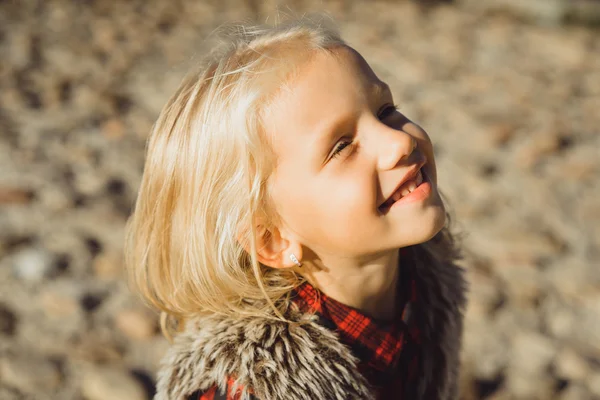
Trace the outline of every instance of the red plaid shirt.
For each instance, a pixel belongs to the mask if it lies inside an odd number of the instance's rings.
[[[319,323],[339,334],[341,342],[349,346],[352,352],[359,360],[358,368],[377,394],[377,399],[411,399],[416,397],[415,385],[411,385],[417,376],[419,365],[419,346],[421,342],[418,328],[411,313],[417,298],[417,290],[415,281],[405,268],[399,280],[398,301],[399,318],[392,322],[378,321],[319,292],[311,284],[305,283],[295,290],[293,300],[303,311],[315,313],[319,318]],[[239,397],[232,393],[228,384],[228,394],[220,393],[215,387],[204,393],[195,393],[189,399],[198,400],[237,400]]]

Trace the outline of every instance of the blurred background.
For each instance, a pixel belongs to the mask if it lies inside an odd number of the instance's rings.
[[[326,10],[336,19],[346,40],[365,56],[382,79],[390,84],[402,111],[429,131],[436,145],[441,183],[455,217],[455,230],[463,232],[466,256],[464,263],[471,286],[463,350],[462,399],[600,399],[600,135],[600,2],[595,0],[379,1],[246,0],[132,1],[0,0],[0,400],[31,399],[145,400],[153,395],[156,369],[168,345],[158,330],[157,316],[130,293],[124,280],[122,253],[125,221],[132,210],[143,167],[145,140],[161,108],[189,67],[209,48],[211,31],[227,21],[273,21],[278,7],[284,15]]]

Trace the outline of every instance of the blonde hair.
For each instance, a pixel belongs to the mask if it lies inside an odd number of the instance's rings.
[[[284,319],[281,308],[292,289],[303,281],[293,270],[268,268],[259,263],[256,256],[256,217],[274,224],[279,220],[270,202],[267,181],[275,166],[275,160],[262,127],[261,117],[273,96],[283,88],[300,65],[317,51],[328,51],[344,44],[337,31],[324,21],[305,18],[271,27],[237,27],[207,59],[202,68],[188,76],[164,107],[148,139],[145,167],[134,211],[128,222],[126,230],[125,256],[131,284],[149,303],[162,311],[161,325],[166,336],[170,338],[169,316],[180,322],[195,315],[209,313]],[[453,247],[452,238],[445,228],[431,243],[441,243],[447,250]],[[453,255],[448,251],[435,251],[440,254]],[[250,251],[246,251],[241,243],[246,243]]]
[[[300,64],[318,50],[325,51],[344,44],[334,28],[322,21],[305,19],[270,27],[239,27],[226,33],[227,38],[207,59],[202,68],[188,76],[163,108],[148,139],[145,167],[134,211],[126,226],[125,258],[131,285],[151,304],[179,321],[200,313],[215,313],[270,316],[269,310],[277,311],[276,303],[302,280],[292,271],[266,268],[257,261],[254,220],[262,215],[265,221],[277,222],[278,218],[270,204],[267,191],[267,180],[274,167],[274,157],[262,132],[261,115],[269,101],[286,82]],[[249,244],[250,252],[246,252],[240,242]]]

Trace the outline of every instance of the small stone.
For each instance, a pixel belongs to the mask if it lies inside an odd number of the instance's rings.
[[[588,265],[582,260],[574,257],[564,258],[562,263],[548,267],[543,274],[544,278],[563,298],[570,299],[578,298],[589,281],[591,277],[588,272]]]
[[[593,399],[590,394],[583,385],[574,383],[570,383],[558,396],[552,397],[553,399],[562,400],[572,400]]]
[[[123,137],[125,132],[125,127],[122,121],[113,118],[106,121],[102,126],[102,132],[105,137],[109,139],[119,139]]]
[[[39,192],[39,200],[42,206],[54,212],[62,211],[68,209],[71,203],[71,199],[68,193],[61,188],[57,187],[47,188]]]
[[[516,126],[506,123],[499,123],[489,128],[489,133],[492,144],[496,147],[501,147],[507,145],[512,139],[515,135],[516,131]]]
[[[121,253],[113,252],[102,252],[93,260],[93,268],[95,276],[104,280],[113,280],[120,279],[122,276],[124,268],[123,263],[123,257]]]
[[[104,400],[108,399],[115,400],[146,400],[146,394],[142,385],[127,371],[116,366],[109,366],[107,367],[97,367],[89,368],[84,374],[81,387],[84,398],[88,400]]]
[[[42,281],[50,272],[53,265],[53,261],[49,252],[41,248],[31,248],[33,247],[21,250],[13,256],[13,271],[17,277],[27,282],[33,283]]]
[[[560,167],[557,174],[557,178],[562,179],[571,179],[577,181],[581,181],[586,180],[592,178],[597,174],[598,169],[598,165],[595,161],[587,159],[589,160],[569,160],[562,165]]]
[[[595,372],[597,373],[592,374],[587,380],[586,384],[590,391],[595,397],[600,398],[600,372]]]
[[[523,374],[517,371],[509,370],[506,384],[511,395],[509,398],[522,399],[550,399],[553,393],[554,386],[554,382],[549,376],[541,374]]]
[[[136,360],[137,365],[143,365],[153,376],[157,373],[162,360],[170,347],[170,344],[163,335],[155,335],[151,338],[143,341],[131,341],[127,351],[128,351],[127,356],[130,359]]]
[[[583,380],[587,375],[589,371],[589,368],[587,364],[576,352],[569,348],[566,348],[560,351],[556,359],[556,372],[559,377],[571,380]]]
[[[15,313],[9,308],[4,304],[0,303],[0,334],[11,336],[15,334],[17,323],[17,317]]]
[[[556,256],[564,252],[565,245],[563,239],[557,234],[553,232],[536,231],[531,228],[522,225],[502,224],[497,224],[494,229],[479,237],[471,234],[465,242],[466,245],[473,249],[477,249],[477,254],[483,254],[487,257],[494,260],[494,264],[499,266],[495,269],[508,268],[506,274],[500,271],[499,272],[505,276],[510,273],[510,270],[515,270],[520,263],[519,268],[527,266],[535,266],[538,259],[542,256],[549,257]]]
[[[20,392],[8,387],[4,387],[0,385],[0,399],[5,400],[23,400],[23,396]]]
[[[109,20],[103,19],[99,19],[93,24],[91,30],[93,34],[93,41],[94,45],[101,49],[105,51],[110,51],[116,47],[117,38],[115,26]]]
[[[468,303],[465,313],[464,317],[466,321],[479,321],[485,318],[489,312],[489,309],[480,301],[474,301]]]
[[[577,327],[574,331],[571,339],[573,343],[578,345],[581,350],[585,354],[595,357],[600,357],[600,293],[590,293],[580,299],[580,308],[575,325]]]
[[[42,307],[46,314],[51,317],[58,318],[67,317],[75,315],[79,309],[77,299],[67,293],[50,290],[41,293],[41,301]]]
[[[530,375],[535,375],[542,374],[548,366],[555,355],[556,351],[555,347],[552,341],[546,337],[534,332],[515,332],[514,339],[512,347],[511,368],[519,373],[517,374]]]
[[[97,194],[102,190],[104,183],[103,177],[101,175],[99,169],[83,168],[76,172],[74,181],[76,189],[81,194],[89,196],[93,196]],[[86,159],[86,163],[92,156],[88,154],[81,154],[82,158]]]
[[[469,345],[464,347],[464,356],[466,364],[470,365],[475,376],[479,379],[492,380],[499,375],[506,366],[508,362],[509,353],[507,351],[507,340],[500,334],[500,330],[495,327],[489,320],[483,319],[466,324],[463,341]],[[485,353],[485,357],[480,356]]]
[[[21,355],[13,357],[7,357],[0,359],[0,378],[2,382],[8,386],[13,387],[25,393],[30,393],[42,390],[50,390],[55,388],[61,383],[61,375],[56,365],[48,360],[37,357],[29,357]]]
[[[509,298],[515,305],[526,306],[534,303],[537,298],[539,298],[542,293],[540,274],[538,270],[525,265],[512,265],[508,264],[496,269],[506,283]]]
[[[102,335],[95,333],[91,333],[83,338],[81,342],[75,345],[71,357],[75,359],[83,360],[95,363],[106,363],[121,361],[125,350],[105,337],[99,337]]]
[[[15,26],[12,30],[9,39],[7,52],[4,56],[6,60],[10,60],[11,67],[16,69],[25,68],[30,61],[32,55],[30,49],[31,48],[32,36],[31,31],[24,27],[19,27]]]
[[[559,0],[530,0],[525,2],[516,0],[502,0],[504,1],[482,2],[476,2],[470,1],[469,4],[477,5],[487,11],[505,11],[521,18],[530,19],[541,24],[558,24],[564,18],[566,10],[565,3]]]
[[[87,312],[91,313],[97,310],[102,304],[104,300],[104,296],[99,294],[88,293],[81,297],[79,302],[82,308]]]
[[[556,130],[549,132],[542,132],[531,136],[528,143],[520,149],[516,155],[518,163],[525,168],[531,168],[547,156],[557,153],[562,148],[563,139]]]
[[[15,204],[27,204],[31,202],[34,197],[34,193],[30,190],[23,189],[19,188],[0,187],[0,204],[4,205]]]
[[[465,318],[469,320],[479,321],[492,310],[495,308],[502,296],[499,283],[497,278],[471,268],[467,270],[467,279],[469,283],[470,291],[470,296],[477,299],[477,301],[467,303]]]
[[[157,325],[156,320],[145,312],[138,310],[122,310],[115,318],[115,323],[118,329],[128,337],[135,340],[141,340],[150,338],[155,334]]]
[[[575,317],[571,311],[564,307],[562,307],[557,309],[553,312],[548,313],[547,317],[547,324],[549,331],[554,337],[559,338],[567,338],[572,332],[575,325]]]

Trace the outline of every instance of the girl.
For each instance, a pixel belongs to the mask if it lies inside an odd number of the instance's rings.
[[[163,328],[176,336],[159,374],[156,399],[455,399],[456,393],[465,286],[461,271],[454,263],[459,253],[445,224],[446,214],[438,189],[431,141],[425,132],[396,109],[389,87],[379,79],[359,53],[344,43],[333,29],[304,20],[267,28],[243,28],[212,56],[203,68],[188,77],[164,108],[148,140],[146,165],[134,213],[128,223],[126,254],[131,280],[144,297],[179,324],[173,326],[163,319]]]

